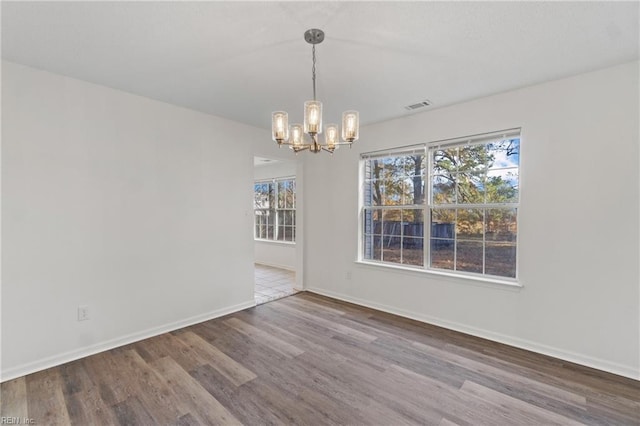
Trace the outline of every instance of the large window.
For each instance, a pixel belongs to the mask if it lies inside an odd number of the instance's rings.
[[[520,135],[518,130],[412,147],[389,152],[363,155],[362,218],[362,260],[383,263],[399,264],[414,268],[451,271],[516,279],[517,227],[517,215],[519,199],[519,159]]]
[[[254,237],[258,239],[289,242],[295,242],[295,178],[285,178],[255,182],[254,187]]]

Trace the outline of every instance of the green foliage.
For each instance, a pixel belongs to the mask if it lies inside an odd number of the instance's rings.
[[[424,155],[406,155],[369,160],[368,164],[369,170],[367,183],[371,188],[372,197],[371,204],[381,206],[420,205],[424,203],[425,198],[425,178],[424,173],[426,164]]]
[[[519,139],[513,139],[490,143],[458,147],[433,151],[433,203],[437,205],[442,204],[475,204],[517,202],[518,170],[517,156],[511,167],[503,165],[496,166],[495,162],[498,155],[504,158],[519,155]]]

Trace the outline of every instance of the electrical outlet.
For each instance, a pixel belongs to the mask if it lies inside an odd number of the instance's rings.
[[[89,307],[85,305],[80,305],[82,306],[78,306],[77,317],[79,322],[80,321],[84,321],[89,319]]]

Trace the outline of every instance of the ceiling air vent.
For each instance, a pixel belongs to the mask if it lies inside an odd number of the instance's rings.
[[[428,100],[424,100],[424,101],[406,106],[405,105],[405,109],[411,111],[429,106],[431,105],[431,102]]]

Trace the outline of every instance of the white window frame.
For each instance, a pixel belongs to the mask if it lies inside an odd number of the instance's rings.
[[[274,189],[273,199],[275,205],[268,208],[257,208],[254,204],[254,240],[259,241],[287,244],[295,244],[296,238],[296,231],[297,227],[296,222],[296,180],[295,176],[266,179],[262,179],[254,181],[254,198],[255,196],[255,186],[262,184],[272,184]],[[257,235],[256,229],[258,226],[257,220],[257,211],[274,211],[273,224],[273,233],[272,238],[262,238]],[[283,182],[292,182],[294,190],[293,193],[293,207],[279,207],[279,183]],[[290,225],[280,225],[280,217],[285,212],[292,212],[291,216],[294,222]],[[292,240],[283,240],[279,239],[281,232],[284,232],[281,227],[292,227]],[[268,232],[265,233],[268,237]]]
[[[359,174],[360,178],[359,193],[359,204],[358,249],[357,262],[370,265],[381,266],[386,268],[431,273],[441,275],[473,279],[483,281],[520,286],[518,277],[519,267],[519,232],[516,233],[515,277],[510,277],[487,274],[484,260],[486,247],[486,233],[483,233],[482,245],[483,249],[483,273],[435,268],[431,266],[431,210],[480,209],[484,210],[497,209],[515,209],[515,220],[518,225],[521,195],[520,186],[520,178],[521,163],[518,164],[518,198],[517,202],[501,203],[455,204],[437,205],[433,203],[433,154],[436,150],[468,145],[475,145],[505,139],[519,139],[521,147],[522,139],[521,129],[517,128],[483,134],[396,148],[392,149],[361,154]],[[365,211],[370,210],[378,210],[382,212],[386,210],[405,210],[407,209],[421,209],[423,213],[423,266],[416,266],[400,263],[371,259],[365,259]],[[367,206],[364,201],[365,189],[365,162],[372,159],[408,155],[412,153],[424,153],[426,165],[424,177],[425,192],[423,204],[413,205]],[[456,260],[454,256],[454,266]]]

